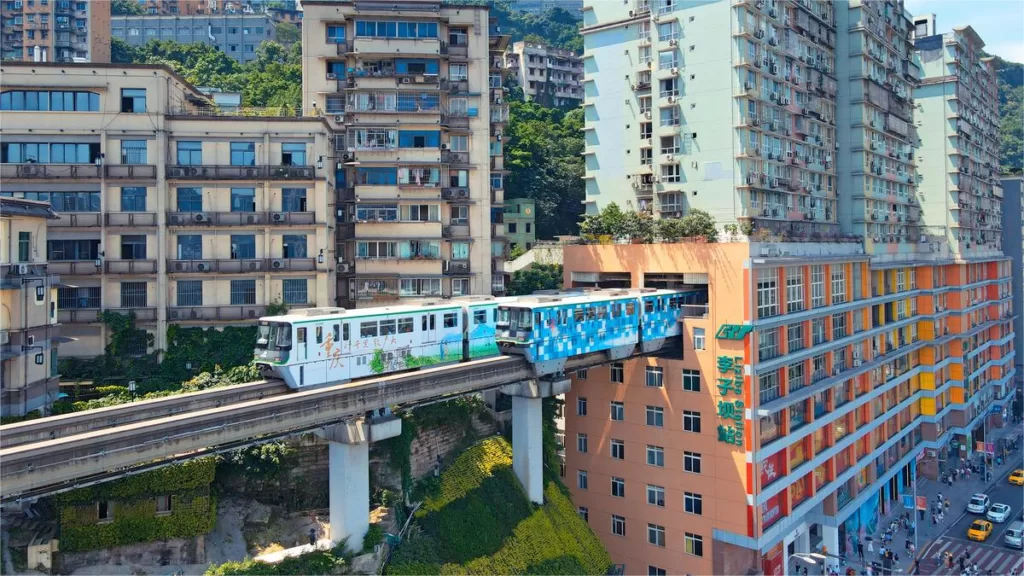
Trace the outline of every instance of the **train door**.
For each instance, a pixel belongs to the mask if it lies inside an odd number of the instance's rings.
[[[312,362],[308,376],[317,379],[314,381],[321,384],[332,381],[328,373],[330,361],[329,354],[327,350],[326,342],[329,337],[327,332],[330,328],[328,325],[321,323],[312,328],[315,341],[312,346],[310,354]]]
[[[306,364],[308,359],[307,346],[307,327],[301,327],[296,329],[296,345],[295,343],[296,358],[299,370],[299,376],[298,381],[300,387],[306,385]]]
[[[428,312],[423,315],[421,319],[421,327],[424,334],[423,338],[424,342],[437,342],[436,329],[436,315],[432,312]]]

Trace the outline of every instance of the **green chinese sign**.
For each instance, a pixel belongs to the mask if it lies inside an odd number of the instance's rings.
[[[720,326],[715,338],[726,340],[741,340],[752,331],[752,326],[742,325],[724,324]]]
[[[718,417],[726,421],[718,426],[718,441],[742,447],[744,443],[744,420],[745,406],[743,398],[743,373],[744,369],[742,357],[720,356],[717,360],[717,365],[719,376],[716,381],[721,398],[718,402]],[[737,328],[745,328],[749,330],[749,327],[737,326]],[[739,395],[739,399],[729,397]]]

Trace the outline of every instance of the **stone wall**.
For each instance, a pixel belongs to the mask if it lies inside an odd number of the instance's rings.
[[[190,538],[135,544],[108,549],[69,553],[57,553],[58,572],[66,574],[84,567],[108,565],[128,566],[137,565],[155,566],[164,565],[204,564],[206,560],[204,535]]]

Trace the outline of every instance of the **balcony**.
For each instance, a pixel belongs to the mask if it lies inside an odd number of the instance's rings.
[[[166,167],[166,179],[200,179],[223,180],[254,180],[259,179],[282,180],[313,180],[315,176],[314,166],[237,166],[207,165],[185,166],[174,165]]]
[[[154,165],[147,165],[143,164],[137,165],[109,164],[104,166],[106,177],[112,179],[141,179],[152,180],[157,178],[157,167]]]
[[[70,309],[62,308],[58,310],[58,319],[61,324],[81,324],[96,323],[100,321],[99,315],[101,311],[99,308],[91,309]]]
[[[442,271],[446,275],[465,275],[470,274],[470,265],[468,260],[448,260],[443,263]]]
[[[492,156],[490,161],[491,165],[491,169],[497,171],[504,171],[503,164],[504,164],[503,160],[503,156]]]
[[[118,212],[114,213],[108,213],[104,215],[107,227],[151,227],[157,225],[157,217],[156,213],[139,212]]]
[[[442,227],[442,238],[450,239],[451,238],[470,238],[470,226],[463,224],[461,225],[447,225]]]
[[[307,225],[316,223],[316,212],[167,212],[167,226],[241,226],[264,225]]]
[[[336,42],[336,52],[338,56],[343,56],[349,53],[353,52],[353,44],[352,40]]]
[[[469,115],[464,115],[450,114],[448,115],[442,115],[441,120],[441,125],[450,128],[448,129],[465,130],[469,130]]]
[[[153,322],[157,320],[157,309],[154,307],[128,307],[124,308],[110,308],[105,311],[107,311],[123,315],[134,314],[137,321],[146,322]],[[123,300],[121,305],[124,305]]]
[[[470,191],[467,187],[458,187],[456,188],[442,188],[441,195],[442,199],[452,202],[472,202]]]
[[[94,164],[48,164],[29,163],[25,164],[0,164],[0,178],[5,180],[12,179],[70,179],[79,180],[83,179],[102,178],[102,166]]]
[[[182,260],[172,259],[167,259],[167,271],[172,274],[187,273],[208,273],[212,272],[225,273],[249,273],[267,271],[316,271],[316,260],[312,258],[264,258],[242,259],[211,259]]]
[[[49,221],[47,226],[51,228],[64,227],[75,227],[79,228],[94,227],[101,227],[101,213],[61,213],[58,219]]]
[[[464,57],[468,57],[468,45],[455,45],[447,44],[447,51],[449,56]]]
[[[48,263],[48,270],[53,273],[64,275],[77,276],[95,275],[101,273],[101,267],[98,260],[58,261],[50,260]]]
[[[168,307],[167,312],[167,319],[171,321],[193,320],[224,321],[255,320],[265,315],[266,307],[261,305],[249,305],[247,306],[210,306],[188,307]]]
[[[470,166],[469,156],[469,152],[455,152],[448,150],[441,150],[441,163]]]
[[[153,274],[157,273],[157,261],[149,259],[126,260],[120,259],[107,259],[103,261],[105,273],[110,274]]]

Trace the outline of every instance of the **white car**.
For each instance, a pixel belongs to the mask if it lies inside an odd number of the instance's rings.
[[[972,513],[981,514],[985,514],[990,506],[990,499],[988,495],[979,493],[972,496],[967,506],[967,511]]]
[[[1005,521],[1009,518],[1012,511],[1011,507],[1002,503],[996,503],[991,505],[986,515],[986,518],[991,521],[997,523],[1001,523]]]

